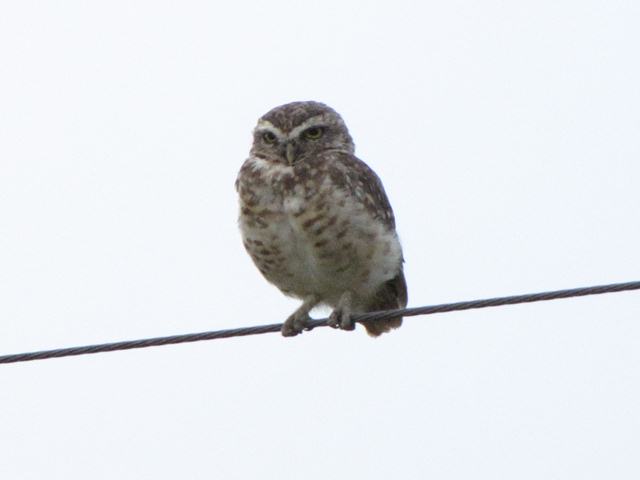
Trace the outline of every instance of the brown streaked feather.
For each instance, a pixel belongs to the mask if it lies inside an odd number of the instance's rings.
[[[327,162],[327,172],[334,185],[348,192],[350,196],[360,202],[370,213],[374,219],[382,222],[390,229],[395,229],[395,221],[394,214],[380,178],[367,164],[351,153],[340,151],[330,151],[318,160]]]

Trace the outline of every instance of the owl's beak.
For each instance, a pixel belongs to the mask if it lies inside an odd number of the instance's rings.
[[[292,142],[288,142],[287,144],[286,142],[286,148],[285,152],[286,154],[286,158],[289,164],[289,165],[293,165],[296,159],[297,155],[297,148],[296,144]]]

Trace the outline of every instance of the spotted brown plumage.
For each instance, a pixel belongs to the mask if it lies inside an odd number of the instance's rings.
[[[254,140],[250,155],[241,167],[236,183],[240,201],[240,228],[245,248],[264,277],[286,294],[303,300],[302,305],[284,322],[282,333],[286,336],[296,335],[305,328],[309,312],[315,305],[326,304],[333,308],[329,325],[348,330],[354,329],[351,314],[406,307],[407,292],[402,265],[403,261],[401,248],[395,228],[394,215],[381,182],[373,171],[354,155],[354,144],[343,120],[334,110],[319,102],[295,102],[275,108],[260,118],[254,132]],[[375,336],[400,326],[402,319],[398,317],[384,322],[369,322],[364,324],[369,334]]]

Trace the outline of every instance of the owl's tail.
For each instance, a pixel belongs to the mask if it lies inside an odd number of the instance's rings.
[[[406,281],[402,269],[401,269],[398,275],[382,285],[368,306],[367,311],[374,311],[396,309],[406,307],[408,298]],[[370,336],[376,337],[393,329],[400,327],[402,323],[402,317],[396,317],[388,320],[378,321],[368,321],[362,322]]]

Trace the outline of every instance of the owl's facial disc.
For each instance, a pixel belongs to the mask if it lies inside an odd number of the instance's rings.
[[[281,121],[273,122],[264,118],[260,119],[254,131],[254,142],[252,153],[273,162],[291,166],[328,150],[339,149],[353,152],[353,143],[340,119],[336,120],[333,116],[326,113],[322,113],[310,117],[294,125]]]

